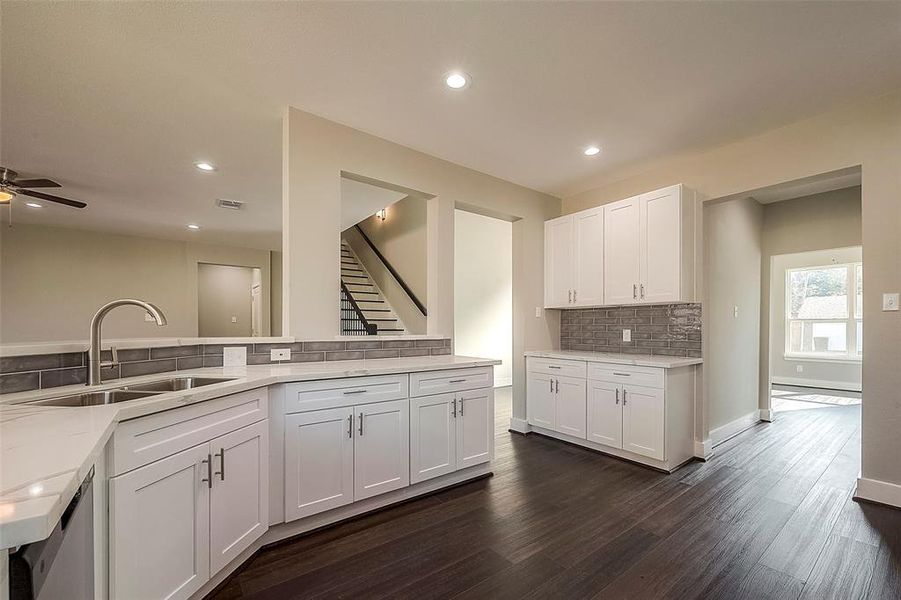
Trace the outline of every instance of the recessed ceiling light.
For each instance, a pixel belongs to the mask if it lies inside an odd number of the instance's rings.
[[[196,224],[188,224],[187,227],[188,229],[195,230],[199,230],[200,228],[200,226]]]
[[[595,146],[589,146],[583,150],[583,153],[587,156],[593,156],[599,154],[601,150],[599,147]]]
[[[464,73],[455,71],[447,74],[445,80],[447,86],[452,89],[463,89],[469,86],[470,82],[469,76]]]
[[[217,170],[216,166],[208,162],[200,161],[202,162],[195,162],[194,165],[197,169],[206,172],[212,172]]]
[[[42,208],[42,205],[38,203],[34,202],[26,202],[26,206],[32,208]]]

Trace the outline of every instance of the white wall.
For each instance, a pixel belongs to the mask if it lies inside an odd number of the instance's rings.
[[[770,293],[771,316],[770,323],[770,343],[769,354],[771,382],[778,383],[860,391],[862,367],[861,362],[847,362],[791,358],[785,358],[785,271],[789,269],[858,262],[862,261],[862,248],[852,247],[773,256],[771,260]],[[797,366],[802,367],[803,372],[797,373]]]
[[[269,251],[253,249],[182,242],[61,228],[16,224],[12,228],[0,227],[0,343],[64,341],[87,339],[91,316],[102,304],[118,298],[135,297],[156,303],[167,315],[168,325],[162,328],[144,320],[144,311],[135,307],[123,307],[110,313],[104,322],[104,337],[109,338],[192,337],[198,336],[197,277],[199,263],[227,264],[261,268],[264,298],[263,335],[269,332]]]
[[[454,334],[455,354],[494,358],[504,361],[502,365],[495,367],[495,386],[512,385],[512,223],[461,210],[455,210],[454,281]]]

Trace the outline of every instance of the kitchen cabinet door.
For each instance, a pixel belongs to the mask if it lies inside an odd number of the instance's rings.
[[[573,215],[574,245],[574,259],[573,306],[598,306],[604,303],[604,290],[603,267],[604,245],[603,206],[595,209],[580,212]]]
[[[457,469],[461,469],[490,461],[493,455],[494,395],[493,387],[474,390],[457,393],[456,445],[457,451]]]
[[[248,547],[268,529],[269,495],[269,469],[268,420],[264,420],[214,439],[210,444],[213,456],[213,485],[210,495],[210,569],[212,573],[218,572]]]
[[[672,302],[681,300],[682,258],[681,252],[682,244],[681,199],[680,186],[674,186],[640,196],[641,271],[639,297],[641,302],[651,303]]]
[[[415,483],[450,473],[457,469],[457,437],[456,396],[452,393],[410,398],[410,482]]]
[[[566,307],[571,305],[574,282],[574,243],[573,220],[571,216],[565,216],[545,222],[545,307]]]
[[[628,385],[623,387],[623,449],[659,460],[665,460],[664,445],[665,410],[664,397],[664,389]]]
[[[109,480],[110,598],[164,598],[177,600],[190,598],[208,579],[210,574],[209,511],[210,444],[196,446]]]
[[[555,431],[583,439],[586,438],[586,379],[556,376],[555,381]]]
[[[353,501],[354,485],[354,463],[353,408],[348,407],[285,415],[285,516],[286,522],[348,504]]]
[[[546,374],[529,372],[527,376],[527,419],[529,424],[548,429],[555,430],[555,404],[556,396],[554,390],[554,377]]]
[[[357,501],[407,486],[410,480],[409,459],[409,400],[400,400],[363,405],[354,407],[355,422],[356,428],[354,446],[354,500]]]
[[[593,442],[617,448],[622,448],[623,416],[621,401],[621,390],[618,384],[599,381],[589,380],[587,394],[587,439]]]
[[[603,237],[604,249],[604,303],[608,305],[629,304],[638,302],[638,286],[640,279],[639,201],[637,197],[609,204],[603,206],[604,233]]]

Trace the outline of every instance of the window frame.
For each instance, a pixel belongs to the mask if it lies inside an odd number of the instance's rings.
[[[857,268],[861,267],[861,289],[863,285],[862,261],[811,266],[786,268],[784,275],[784,348],[783,357],[789,360],[796,359],[826,362],[857,363],[862,362],[862,347],[858,348],[857,339],[858,326],[862,331],[862,309],[860,318],[856,316],[858,287],[857,282]],[[847,317],[831,319],[804,319],[791,317],[791,277],[793,273],[831,269],[846,268]],[[791,331],[792,323],[846,323],[846,352],[791,352]]]

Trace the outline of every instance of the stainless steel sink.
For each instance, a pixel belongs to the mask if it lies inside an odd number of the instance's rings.
[[[148,397],[158,394],[160,392],[148,391],[136,391],[121,389],[114,389],[112,390],[88,392],[30,402],[29,404],[36,405],[74,407],[110,404]]]
[[[151,392],[158,393],[176,391],[182,391],[214,384],[226,382],[233,380],[235,378],[201,377],[185,376],[183,377],[176,377],[164,380],[142,383],[137,383],[126,386],[120,389],[144,392]]]

